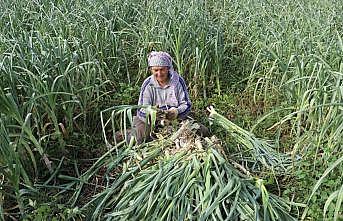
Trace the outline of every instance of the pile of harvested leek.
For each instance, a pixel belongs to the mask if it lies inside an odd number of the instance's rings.
[[[268,193],[261,179],[248,176],[240,172],[227,160],[224,150],[215,137],[209,138],[200,137],[196,135],[197,124],[191,121],[185,121],[179,129],[168,135],[160,134],[158,139],[140,146],[130,145],[122,146],[114,161],[110,162],[102,160],[97,166],[109,164],[107,168],[121,167],[120,173],[108,179],[108,183],[104,190],[94,196],[82,209],[88,213],[92,220],[100,219],[115,220],[295,220],[290,214],[291,207],[286,201],[275,195]],[[274,153],[272,149],[266,148],[262,142],[258,143],[258,139],[240,130],[236,136],[242,143],[253,150],[258,147],[260,151],[268,151]],[[211,119],[223,125],[228,129],[224,118],[211,109]],[[257,161],[264,163],[263,155],[255,155]],[[85,182],[89,177],[90,171],[86,171],[88,175],[80,178]],[[268,166],[276,166],[271,164],[264,164]],[[243,140],[245,137],[248,141]]]

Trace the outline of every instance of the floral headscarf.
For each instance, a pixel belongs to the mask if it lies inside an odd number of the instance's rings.
[[[156,66],[165,66],[170,68],[168,69],[173,69],[172,60],[171,56],[166,52],[161,51],[157,52],[158,51],[152,51],[148,56],[148,65],[149,67]]]

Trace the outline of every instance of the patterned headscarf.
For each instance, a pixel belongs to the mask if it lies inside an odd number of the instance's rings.
[[[166,52],[161,51],[157,52],[158,51],[152,51],[148,56],[148,65],[149,67],[156,66],[164,66],[169,67],[169,69],[173,70],[172,59],[170,55]]]

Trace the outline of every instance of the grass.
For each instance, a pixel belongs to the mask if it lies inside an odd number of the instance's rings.
[[[343,53],[342,32],[343,15],[341,2],[332,0],[290,1],[193,1],[183,2],[176,0],[169,2],[131,0],[125,3],[117,1],[15,1],[4,0],[0,7],[0,102],[1,130],[0,215],[6,219],[24,219],[31,214],[44,214],[49,206],[64,216],[68,213],[72,218],[77,204],[35,194],[48,179],[59,188],[74,188],[65,185],[58,168],[68,170],[70,165],[59,164],[62,157],[74,158],[76,168],[81,168],[83,160],[68,154],[72,148],[81,149],[80,141],[85,139],[85,146],[97,143],[102,134],[101,111],[113,106],[136,104],[140,84],[147,75],[146,54],[152,50],[167,50],[173,55],[175,67],[188,83],[197,120],[205,122],[205,107],[215,101],[217,113],[229,113],[235,116],[234,123],[245,131],[235,137],[248,133],[253,142],[258,136],[271,139],[280,152],[293,154],[292,172],[284,178],[276,177],[285,198],[308,204],[306,212],[300,211],[304,218],[316,220],[326,218],[341,219],[342,168],[340,160],[342,156],[342,98]],[[232,137],[220,127],[213,127],[213,132],[226,136],[228,143]],[[108,151],[106,143],[98,149],[100,153]],[[47,195],[54,195],[55,188],[47,188]],[[73,168],[68,174],[73,178],[77,173]],[[269,149],[269,145],[263,141],[260,147]],[[93,175],[102,170],[92,167]],[[34,207],[30,206],[29,200],[38,202]],[[63,205],[58,208],[54,207],[52,201]],[[278,185],[275,181],[270,184],[273,189]],[[120,122],[113,119],[117,130]],[[258,135],[251,138],[251,132]]]

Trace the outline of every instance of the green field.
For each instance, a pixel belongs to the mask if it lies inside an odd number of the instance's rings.
[[[271,0],[171,1],[61,0],[10,1],[1,0],[0,9],[0,220],[220,220],[228,217],[232,220],[343,220],[343,3],[335,0],[281,1]],[[192,115],[197,121],[207,125],[220,141],[225,157],[211,147],[201,154],[186,153],[163,158],[163,146],[170,147],[170,139],[162,139],[137,149],[125,144],[111,145],[108,141],[111,130],[130,126],[122,120],[134,113],[142,82],[149,74],[147,67],[147,54],[153,50],[168,51],[174,59],[174,67],[187,82],[193,106]],[[278,170],[282,158],[287,157],[291,162],[287,171]],[[239,174],[230,162],[241,165],[251,172],[247,175]],[[206,108],[212,104],[218,113],[212,112],[211,126]],[[259,165],[257,169],[252,167],[252,161]],[[181,199],[174,202],[173,194]]]

